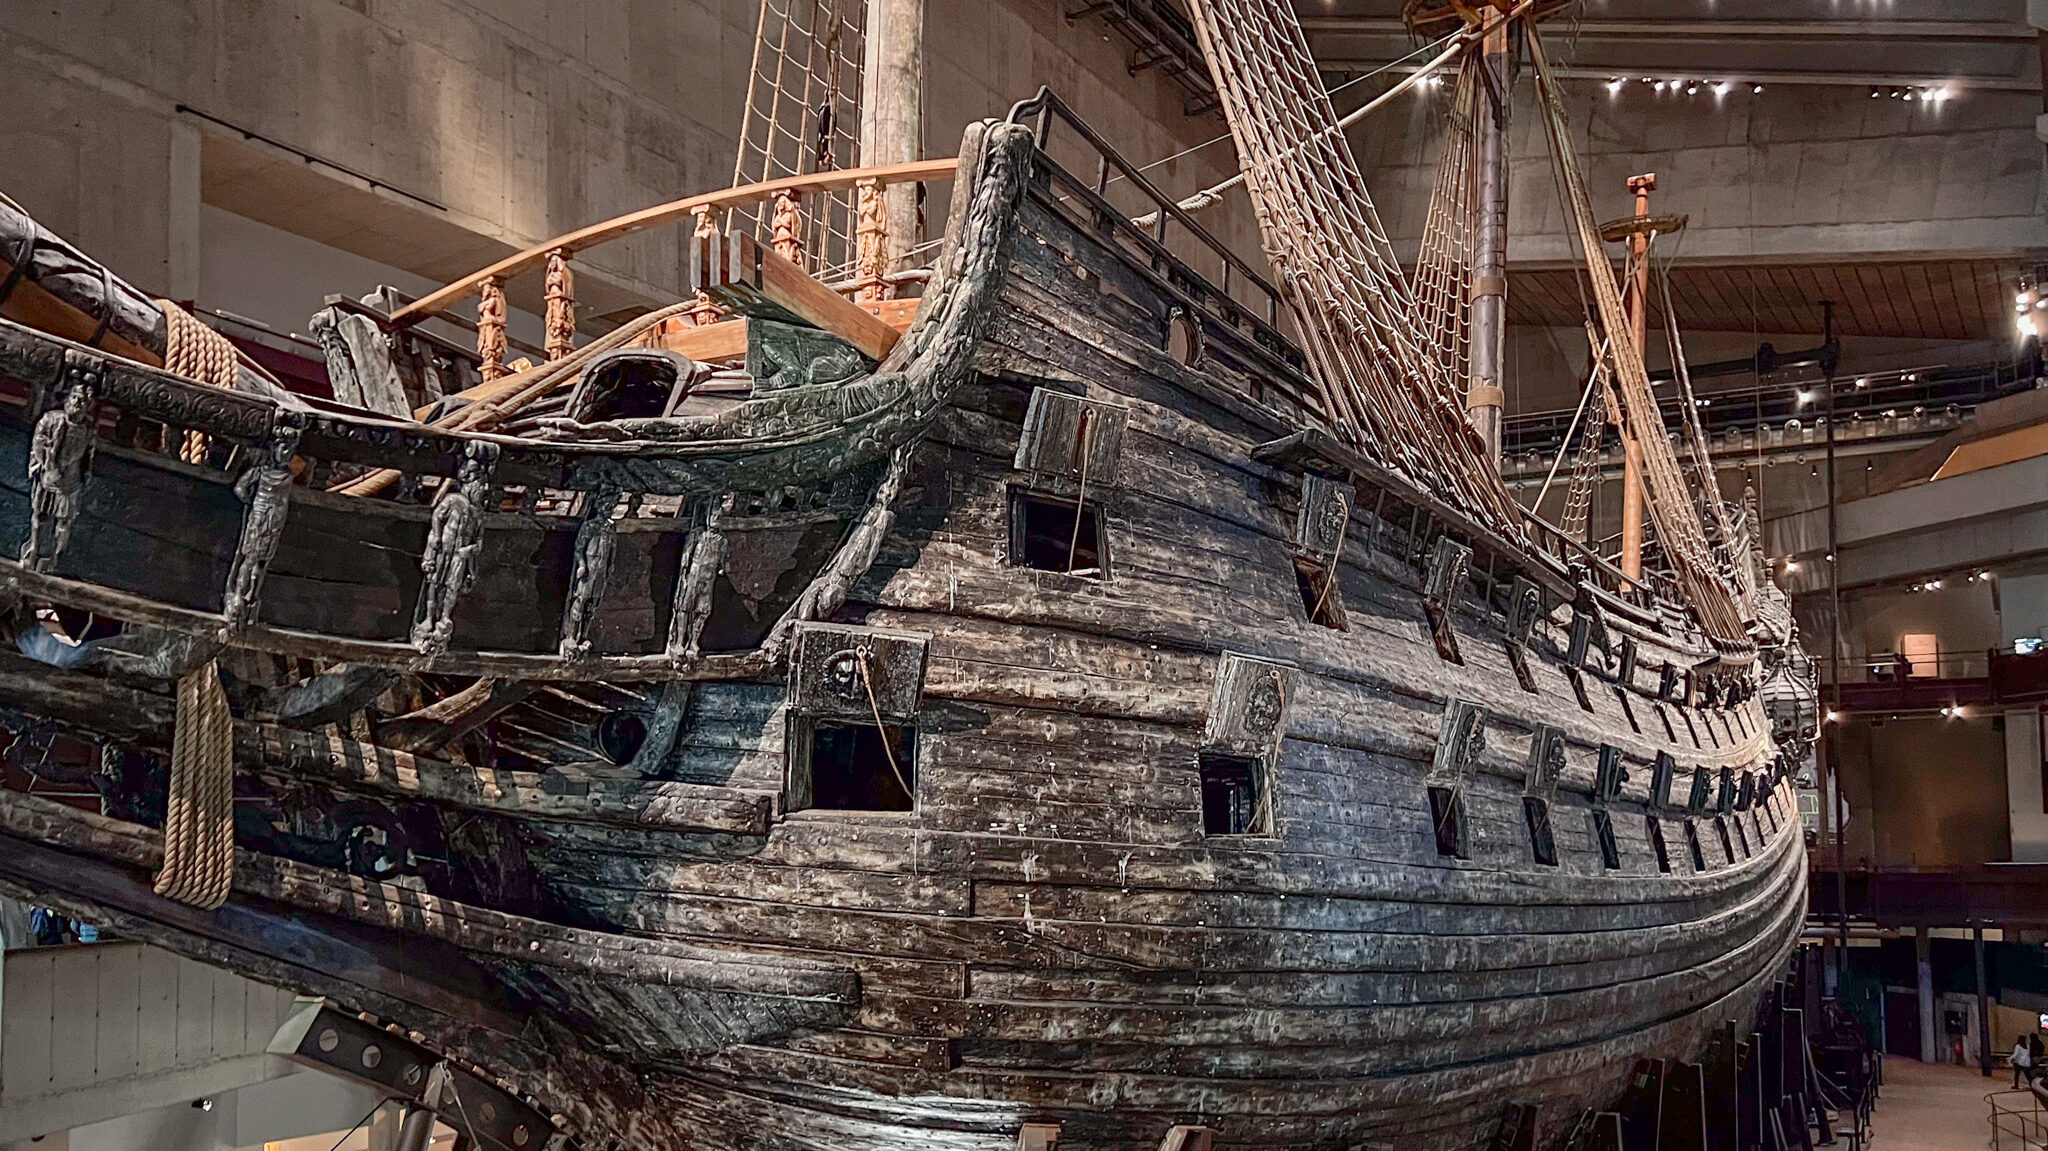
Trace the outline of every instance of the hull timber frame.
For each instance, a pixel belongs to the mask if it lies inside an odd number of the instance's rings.
[[[930,303],[877,372],[896,408],[765,406],[752,430],[618,428],[615,442],[468,436],[314,406],[296,429],[302,459],[458,481],[476,443],[491,445],[477,596],[503,618],[495,647],[457,607],[445,650],[425,654],[410,639],[434,508],[398,500],[345,500],[296,485],[252,615],[231,625],[223,604],[244,521],[231,473],[102,442],[54,571],[0,562],[0,586],[22,603],[78,609],[213,645],[237,668],[291,660],[541,683],[514,708],[637,683],[670,743],[644,760],[605,762],[590,732],[568,761],[529,771],[380,744],[378,722],[296,729],[253,693],[234,725],[243,846],[228,907],[202,914],[149,893],[162,815],[141,766],[103,780],[114,815],[0,791],[0,887],[59,899],[128,933],[374,1014],[512,1085],[581,1146],[1010,1149],[1025,1124],[1059,1124],[1062,1148],[1149,1151],[1171,1127],[1207,1127],[1226,1148],[1483,1148],[1517,1103],[1555,1118],[1612,1104],[1639,1059],[1687,1059],[1769,995],[1804,921],[1804,840],[1745,653],[1716,651],[1678,608],[1559,543],[1531,552],[1488,538],[1318,432],[1287,354],[1161,241],[1094,203],[1020,130],[991,128],[955,194],[962,211]],[[864,706],[916,730],[910,811],[818,810],[791,781],[821,714],[795,698],[788,649],[676,646],[676,616],[716,615],[735,575],[765,598],[773,581],[741,569],[745,530],[823,539],[817,568],[769,570],[805,587],[838,562],[817,620],[918,649],[916,690],[894,693],[887,668]],[[95,740],[144,765],[170,745],[173,681],[110,659],[63,668],[0,655],[0,719]],[[41,394],[68,371],[92,375],[98,403],[247,450],[275,441],[275,411],[15,327],[0,327],[0,373]],[[1096,567],[1033,566],[1012,520],[1030,504],[1090,510],[1099,527]],[[1104,470],[1092,439],[1023,452],[1027,412],[1067,403],[1121,421]],[[1204,763],[1220,756],[1257,777],[1263,819],[1233,833],[1206,824]],[[375,627],[286,627],[278,614],[351,579]],[[1312,490],[1346,497],[1330,547],[1301,536]],[[0,483],[0,532],[23,540],[33,493],[22,478]],[[1297,583],[1303,557],[1318,563],[1342,627],[1319,623]],[[0,474],[24,475],[33,420],[0,423]],[[1446,539],[1471,555],[1432,587],[1431,565]],[[150,571],[120,573],[113,551],[153,547]],[[1204,352],[1184,363],[1170,334],[1185,320]],[[675,513],[633,514],[650,496],[677,497]],[[473,538],[445,512],[448,547]],[[1537,850],[1533,799],[1553,842]]]

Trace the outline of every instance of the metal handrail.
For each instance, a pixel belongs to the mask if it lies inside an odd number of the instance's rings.
[[[2040,1096],[2030,1089],[2022,1088],[1989,1093],[1984,1097],[1990,1108],[1989,1122],[1991,1126],[1993,1151],[2037,1151],[2048,1146],[2048,1113],[2044,1113]],[[2008,1107],[2001,1104],[2000,1097],[2023,1096],[2026,1108]],[[2008,1141],[2007,1136],[2013,1137],[2017,1142]]]

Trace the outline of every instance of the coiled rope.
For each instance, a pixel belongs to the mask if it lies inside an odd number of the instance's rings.
[[[177,686],[176,726],[173,745],[168,805],[163,834],[164,860],[153,888],[158,895],[208,911],[224,905],[232,882],[234,851],[233,818],[233,721],[214,660],[182,675]],[[236,386],[238,352],[232,343],[172,301],[156,301],[166,318],[166,370],[226,390]],[[208,446],[205,434],[188,429],[179,455],[189,464],[204,461]]]
[[[230,341],[171,300],[157,299],[156,303],[166,318],[165,370],[226,390],[232,390],[236,384],[238,351]],[[179,455],[187,463],[199,463],[204,460],[208,444],[203,433],[187,430]]]
[[[233,721],[215,661],[209,661],[179,679],[168,807],[163,832],[164,861],[153,888],[158,895],[205,910],[218,909],[226,900],[232,880],[234,849],[233,822]]]

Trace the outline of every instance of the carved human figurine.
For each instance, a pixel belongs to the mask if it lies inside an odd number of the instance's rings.
[[[264,446],[262,458],[237,481],[235,491],[244,504],[243,524],[224,594],[223,618],[230,633],[249,627],[256,619],[262,583],[282,535],[289,505],[288,490],[292,481],[291,463],[303,430],[304,418],[297,412],[279,411],[271,434]]]
[[[422,578],[420,605],[411,637],[413,645],[429,658],[446,650],[452,633],[453,615],[457,601],[473,584],[477,574],[481,540],[482,507],[498,451],[495,445],[474,441],[466,445],[456,482],[435,504],[421,561]]]
[[[75,374],[60,404],[39,417],[31,439],[28,464],[30,487],[30,528],[21,562],[35,572],[51,570],[64,548],[78,511],[93,445],[94,390],[84,385]]]

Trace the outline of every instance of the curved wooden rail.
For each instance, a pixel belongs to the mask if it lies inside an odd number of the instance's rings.
[[[795,195],[851,189],[868,180],[879,186],[953,178],[959,162],[955,156],[899,164],[798,175],[701,194],[642,209],[573,231],[505,258],[395,311],[390,319],[398,326],[410,325],[440,313],[476,293],[486,279],[506,279],[545,264],[551,253],[580,251],[706,209],[729,209],[765,202],[785,194]]]

